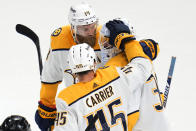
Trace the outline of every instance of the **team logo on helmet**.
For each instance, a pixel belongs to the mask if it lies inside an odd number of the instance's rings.
[[[71,7],[70,10],[74,13],[76,13],[76,10]]]
[[[52,36],[57,36],[61,33],[62,29],[63,28],[59,28],[55,30],[52,34]]]
[[[84,12],[86,16],[89,15],[90,15],[90,11],[85,11],[87,12]]]

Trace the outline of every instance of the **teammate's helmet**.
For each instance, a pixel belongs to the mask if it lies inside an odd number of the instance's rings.
[[[109,43],[110,32],[108,28],[107,29],[106,24],[104,24],[101,29],[100,32],[99,39],[99,43],[101,48],[108,49],[112,47]],[[130,26],[129,21],[127,19],[123,18],[117,18],[113,20],[121,20],[124,24],[128,26],[130,30],[130,34],[135,35],[135,32],[132,26]]]
[[[95,44],[96,35],[97,23],[98,25],[98,20],[97,16],[96,16],[94,11],[89,4],[85,3],[83,3],[78,5],[72,6],[71,6],[68,17],[69,22],[71,25],[71,29],[72,35],[76,43],[86,43],[90,45],[91,45],[92,48]]]
[[[94,11],[89,4],[85,3],[83,3],[78,5],[72,6],[71,6],[68,18],[70,24],[74,26],[79,25],[88,25],[93,23],[97,21],[97,18]]]
[[[88,44],[84,43],[83,44],[79,44],[71,47],[69,51],[68,58],[68,62],[70,67],[72,71],[72,73],[77,73],[95,69],[95,65],[97,61],[97,59],[96,55],[94,51]]]
[[[1,126],[1,130],[6,131],[31,131],[30,126],[30,125],[24,117],[16,115],[12,115],[12,116],[7,117],[4,121]]]
[[[101,60],[103,64],[104,62],[104,64],[110,59],[120,53],[121,51],[122,50],[118,49],[110,44],[109,43],[110,32],[108,28],[107,28],[105,23],[102,27],[102,29],[100,31],[99,39],[99,43],[101,51]],[[129,21],[127,19],[121,18],[117,18],[114,20],[119,20],[123,21],[124,24],[128,26],[129,26],[130,30],[130,33],[134,35],[134,31],[132,26],[130,26]]]

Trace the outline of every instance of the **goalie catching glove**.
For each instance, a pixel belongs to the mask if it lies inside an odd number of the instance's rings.
[[[56,118],[56,108],[51,108],[44,105],[40,102],[37,104],[39,104],[38,108],[35,114],[35,120],[37,124],[41,130],[42,131],[48,131],[48,129],[52,129],[54,126],[53,127],[54,123],[54,122]]]

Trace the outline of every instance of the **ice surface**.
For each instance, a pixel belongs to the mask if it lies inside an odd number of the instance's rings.
[[[195,53],[196,46],[195,42],[196,18],[195,14],[196,10],[196,1],[192,0],[141,0],[135,1],[125,0],[121,1],[107,0],[89,0],[89,2],[94,7],[96,12],[99,17],[101,24],[112,18],[123,17],[129,19],[136,31],[137,36],[140,38],[152,38],[159,42],[161,51],[158,57],[154,62],[154,66],[158,76],[159,83],[161,90],[164,90],[170,62],[171,56],[176,56],[177,58],[176,64],[171,85],[171,88],[168,100],[166,112],[172,126],[173,131],[183,131],[187,130],[191,131],[195,130],[194,119],[196,116],[195,109],[196,111],[195,95],[196,89],[195,84],[196,64]],[[34,114],[37,107],[37,102],[39,99],[40,84],[39,79],[39,71],[36,50],[31,40],[15,32],[15,25],[19,23],[26,25],[35,31],[39,35],[40,39],[42,55],[43,59],[45,59],[49,48],[50,36],[54,29],[67,24],[67,16],[70,5],[77,3],[77,0],[67,1],[69,0],[60,0],[56,1],[52,0],[17,0],[13,1],[9,0],[0,1],[0,34],[1,38],[0,45],[0,62],[0,79],[1,83],[0,92],[0,124],[8,115],[15,114],[25,116],[30,123],[33,131],[37,131],[38,129],[34,121]]]

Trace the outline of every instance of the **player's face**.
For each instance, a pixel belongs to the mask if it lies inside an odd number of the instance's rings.
[[[109,44],[109,38],[104,36],[101,34],[100,33],[99,42],[101,46],[101,48],[105,49],[109,49],[113,47],[113,46]]]
[[[87,25],[77,25],[75,31],[74,30],[75,34],[76,41],[79,45],[79,43],[86,43],[92,47],[94,47],[94,46],[96,42],[96,36],[97,22]]]
[[[96,32],[97,24],[97,22],[87,25],[78,25],[76,30],[78,31],[75,33],[81,36],[85,36],[83,37],[88,36],[94,36]]]

